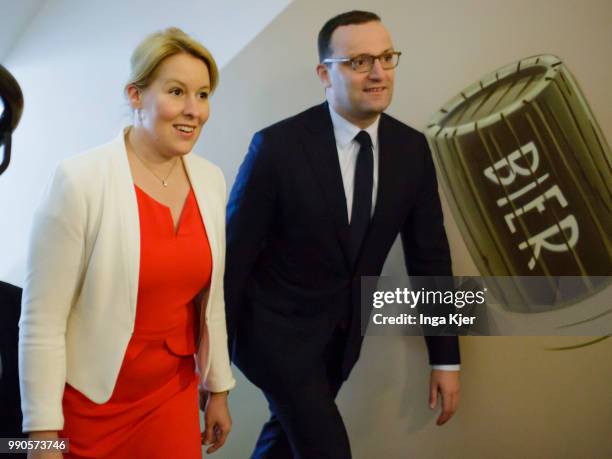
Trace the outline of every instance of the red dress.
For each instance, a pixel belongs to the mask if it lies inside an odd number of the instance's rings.
[[[102,458],[157,459],[201,458],[201,450],[197,384],[194,357],[198,324],[193,299],[210,282],[212,261],[209,243],[193,190],[188,194],[175,232],[170,209],[158,202],[136,187],[140,224],[141,250],[138,295],[134,333],[128,345],[113,393],[107,403],[95,404],[71,386],[66,385],[63,401],[65,425],[59,437],[70,438],[70,452],[64,458]]]

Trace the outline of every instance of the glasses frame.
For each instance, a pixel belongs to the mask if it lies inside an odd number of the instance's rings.
[[[376,60],[380,60],[378,61],[381,62],[381,67],[386,70],[390,70],[395,68],[399,65],[400,57],[402,53],[401,51],[394,51],[390,52],[384,52],[378,55],[365,54],[361,54],[353,57],[349,57],[327,58],[322,61],[323,64],[334,63],[350,63],[352,70],[358,73],[367,73],[371,71],[373,67]],[[356,60],[365,56],[372,57],[372,63],[369,69],[361,71],[355,70],[355,60]],[[385,69],[382,65],[382,61],[379,59],[388,54],[391,54],[397,56],[397,63],[392,67]]]

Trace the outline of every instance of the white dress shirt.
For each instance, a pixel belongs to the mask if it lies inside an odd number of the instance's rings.
[[[339,162],[343,183],[347,206],[348,220],[350,224],[351,219],[354,189],[354,178],[357,159],[360,148],[360,144],[355,140],[355,136],[362,130],[366,131],[371,138],[373,151],[373,178],[372,201],[371,215],[373,215],[376,202],[378,186],[379,154],[378,128],[380,120],[379,115],[374,122],[367,127],[363,129],[349,122],[338,114],[329,106],[338,155]],[[459,371],[460,365],[452,365],[432,365],[432,369],[450,371]]]

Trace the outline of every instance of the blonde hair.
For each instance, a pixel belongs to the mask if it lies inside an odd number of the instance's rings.
[[[128,86],[132,85],[142,90],[148,87],[155,77],[155,72],[164,59],[179,53],[187,53],[203,61],[208,69],[210,81],[210,91],[213,92],[217,86],[219,78],[217,64],[209,51],[200,43],[178,28],[172,27],[159,32],[155,32],[144,39],[134,51],[131,57],[131,70],[130,77],[126,86],[126,92]]]

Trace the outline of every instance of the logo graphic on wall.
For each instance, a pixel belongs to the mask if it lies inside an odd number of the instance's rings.
[[[550,55],[540,55],[523,59],[499,69],[466,88],[433,116],[426,133],[437,163],[441,182],[462,235],[482,276],[548,276],[552,286],[546,294],[559,298],[553,308],[562,308],[583,300],[602,290],[609,284],[612,271],[612,161],[610,149],[575,79],[560,59]],[[529,305],[543,291],[534,292],[518,281],[514,288],[496,292],[508,308],[520,312],[531,312]],[[581,283],[559,294],[557,276],[580,276]]]

